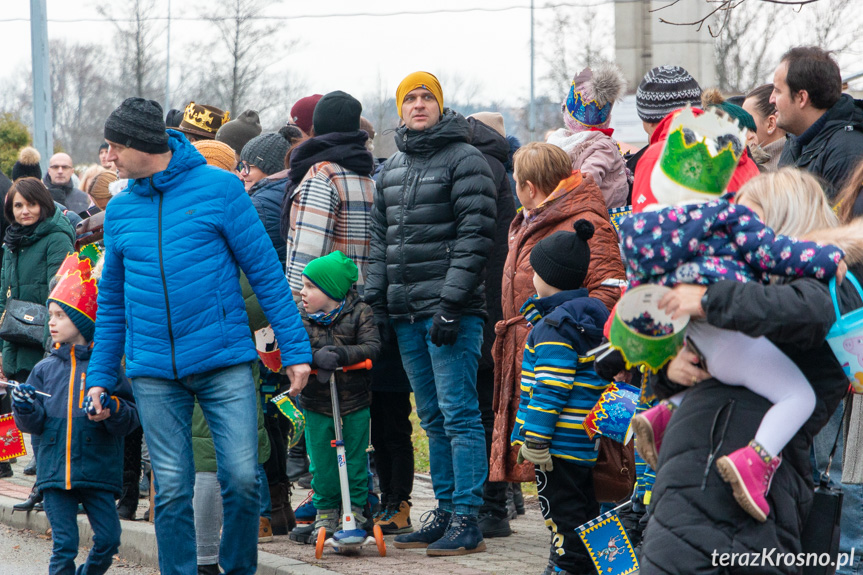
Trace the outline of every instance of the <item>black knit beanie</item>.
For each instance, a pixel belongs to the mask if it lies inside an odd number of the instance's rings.
[[[43,175],[40,165],[40,153],[34,148],[29,146],[20,150],[18,159],[13,166],[11,174],[11,178],[13,182],[23,177],[34,177],[41,180]]]
[[[594,234],[595,228],[590,222],[584,219],[580,219],[574,223],[575,232],[559,231],[537,243],[531,251],[530,256],[530,263],[536,273],[550,286],[564,291],[578,289],[582,287],[590,262],[590,249],[587,242]]]
[[[347,93],[340,91],[334,91],[325,95],[318,101],[313,114],[313,127],[316,136],[337,132],[353,132],[360,130],[360,121],[362,106],[359,101]]]
[[[157,154],[169,152],[168,139],[162,108],[156,101],[136,97],[126,99],[119,107],[112,112],[105,123],[104,136],[106,140],[150,154]]]

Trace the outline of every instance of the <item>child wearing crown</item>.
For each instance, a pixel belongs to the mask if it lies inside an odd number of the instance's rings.
[[[107,398],[99,415],[88,414],[85,377],[92,348],[97,302],[96,280],[91,277],[90,262],[71,253],[58,273],[59,280],[47,299],[50,332],[54,345],[49,355],[35,366],[26,382],[12,389],[15,422],[21,430],[43,436],[36,465],[39,471],[36,486],[43,494],[45,511],[52,527],[53,551],[49,569],[50,574],[75,572],[74,562],[78,552],[77,512],[79,503],[83,506],[94,532],[93,545],[87,560],[78,570],[89,575],[101,575],[107,571],[120,544],[120,525],[115,503],[122,491],[123,437],[139,426],[139,420],[129,384],[124,380],[119,383],[114,396]]]
[[[709,111],[697,118],[688,107],[674,119],[661,157],[651,175],[651,188],[657,200],[671,207],[654,206],[625,220],[621,226],[622,249],[631,288],[647,281],[671,287],[681,283],[708,285],[721,280],[769,282],[769,274],[791,278],[811,277],[827,281],[835,275],[845,254],[838,248],[776,235],[745,202],[734,204],[724,190],[743,152],[745,137],[734,122]],[[772,477],[781,462],[781,451],[812,414],[815,404],[814,392],[800,369],[765,337],[752,338],[741,333],[715,328],[703,321],[691,321],[686,335],[702,356],[705,369],[725,384],[744,386],[772,402],[751,443],[716,461],[722,478],[731,485],[735,498],[744,510],[759,521],[765,521],[770,509],[766,496]],[[636,446],[643,459],[655,469],[665,428],[684,395],[680,393],[633,418]]]

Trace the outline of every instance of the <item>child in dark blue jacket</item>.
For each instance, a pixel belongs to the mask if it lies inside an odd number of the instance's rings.
[[[49,355],[35,366],[27,381],[12,391],[14,416],[17,426],[24,432],[41,435],[42,441],[37,456],[37,487],[44,495],[44,508],[51,525],[54,544],[49,570],[50,575],[101,575],[107,571],[120,544],[120,525],[115,503],[122,491],[123,437],[139,426],[139,419],[128,382],[121,381],[98,415],[87,415],[85,381],[95,327],[96,287],[94,278],[82,280],[82,271],[77,270],[62,277],[48,298],[49,326],[54,346]],[[79,503],[83,505],[94,533],[94,542],[87,561],[76,570],[74,562],[78,552],[77,512]]]
[[[538,242],[529,255],[537,294],[525,303],[521,311],[533,326],[527,340],[523,356],[520,404],[511,438],[513,445],[521,445],[517,462],[529,461],[534,463],[543,516],[551,534],[551,555],[555,572],[578,573],[595,573],[592,562],[575,529],[599,514],[599,506],[594,494],[592,470],[597,458],[597,442],[590,439],[584,430],[583,420],[608,384],[596,374],[592,358],[586,352],[601,343],[603,327],[610,313],[601,301],[590,297],[582,286],[590,261],[590,251],[587,241],[593,236],[594,226],[584,219],[575,222],[576,233],[560,231]]]

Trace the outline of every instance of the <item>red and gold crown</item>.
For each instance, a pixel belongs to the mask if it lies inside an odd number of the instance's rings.
[[[84,280],[80,271],[76,270],[61,277],[59,281],[49,296],[48,300],[64,304],[78,311],[95,323],[97,308],[97,300],[98,290],[95,279],[89,278]]]
[[[93,263],[88,257],[82,257],[77,252],[69,253],[54,276],[61,278],[66,275],[79,271],[83,279],[90,279],[94,261]]]

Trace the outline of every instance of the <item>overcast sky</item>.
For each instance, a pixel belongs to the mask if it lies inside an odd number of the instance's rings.
[[[526,7],[512,10],[429,14],[424,15],[311,17],[281,21],[283,41],[297,40],[296,48],[289,54],[261,53],[260,58],[273,61],[268,68],[274,73],[287,70],[301,78],[311,93],[341,89],[362,96],[376,91],[379,76],[387,91],[394,94],[397,83],[410,72],[422,69],[444,76],[481,79],[481,100],[514,103],[528,99],[530,74],[530,12]],[[343,14],[460,9],[478,7],[486,10],[512,6],[529,7],[530,0],[436,0],[424,3],[389,0],[323,0],[308,3],[292,0],[267,8],[267,14],[293,17],[302,15]],[[47,0],[49,37],[82,42],[103,42],[108,50],[113,36],[111,23],[100,22],[93,0]],[[29,2],[22,0],[5,0],[0,18],[0,53],[4,54],[5,75],[30,64],[30,29],[28,21],[7,21],[16,18],[29,19]],[[173,20],[171,27],[171,54],[172,82],[176,83],[180,67],[195,65],[184,49],[188,43],[212,32],[206,23]],[[571,0],[573,4],[598,3],[609,31],[609,50],[613,49],[612,4],[606,0]],[[195,17],[203,3],[172,1],[173,17]],[[157,0],[163,15],[167,14],[168,0]],[[551,10],[537,9],[537,18],[548,18]],[[97,21],[70,23],[59,20],[92,19]],[[573,41],[577,41],[578,31],[573,31]],[[545,72],[537,71],[537,80]]]

